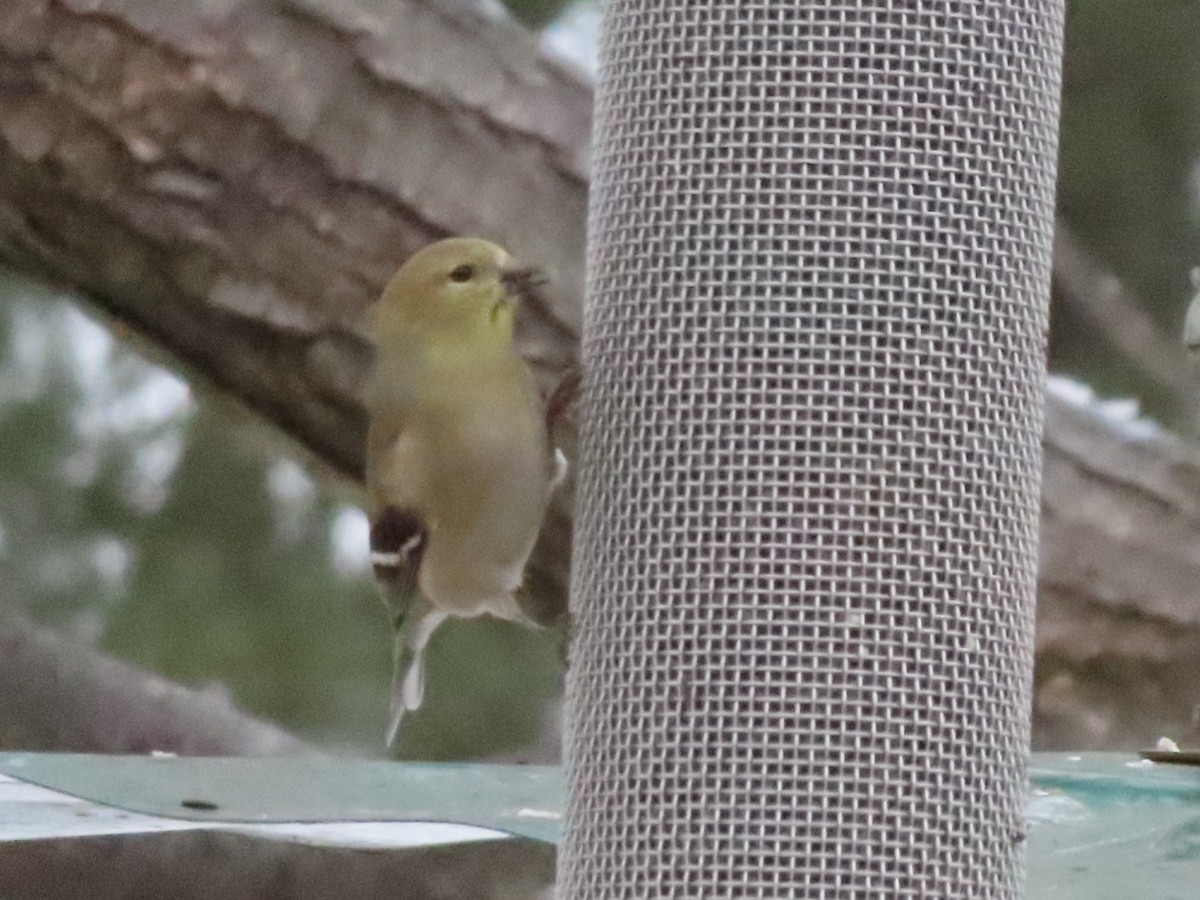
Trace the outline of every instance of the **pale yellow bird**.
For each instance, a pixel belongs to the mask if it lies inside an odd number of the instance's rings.
[[[528,621],[516,599],[553,490],[565,471],[565,459],[551,446],[546,409],[529,368],[512,346],[516,302],[541,281],[535,270],[517,266],[503,249],[486,241],[462,238],[440,241],[417,252],[395,274],[370,314],[377,361],[366,399],[370,416],[366,473],[373,564],[395,627],[394,676],[388,745],[393,743],[404,713],[420,706],[424,691],[423,652],[434,630],[448,617],[472,617],[487,614],[510,620]]]

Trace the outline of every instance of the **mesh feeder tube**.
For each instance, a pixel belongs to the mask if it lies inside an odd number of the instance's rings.
[[[568,679],[568,804],[558,883],[559,900],[756,897],[884,898],[1019,897],[1030,704],[1043,385],[1064,6],[1060,0],[805,3],[717,0],[608,0],[598,82],[583,353],[585,372],[572,602],[577,629]]]

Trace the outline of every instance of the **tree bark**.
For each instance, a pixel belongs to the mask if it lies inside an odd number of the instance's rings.
[[[1151,745],[1160,734],[1194,745],[1200,742],[1197,713],[1200,702],[1200,448],[1146,425],[1121,426],[1092,406],[1070,404],[1059,392],[1049,391],[1046,423],[1037,632],[1037,669],[1034,726],[1035,744],[1048,749],[1131,748]]]
[[[254,408],[342,474],[361,476],[364,418],[357,392],[369,358],[358,317],[399,261],[425,242],[453,232],[486,235],[553,274],[554,292],[522,313],[518,342],[547,390],[574,361],[580,324],[591,90],[578,73],[541,55],[532,36],[454,0],[191,0],[8,0],[0,9],[0,256],[15,267],[73,288]],[[1165,435],[1136,440],[1052,393],[1048,402],[1036,727],[1041,744],[1135,745],[1190,724],[1200,656],[1200,460],[1195,449]],[[569,554],[570,495],[557,501],[530,570],[533,589],[553,603],[565,596]],[[573,456],[574,422],[567,416],[559,439]]]
[[[158,751],[191,756],[274,756],[318,752],[276,726],[250,717],[234,708],[227,694],[217,687],[199,690],[182,687],[157,675],[116,660],[20,620],[0,618],[0,749],[143,754]]]

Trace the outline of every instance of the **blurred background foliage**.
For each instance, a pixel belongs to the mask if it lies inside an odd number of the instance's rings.
[[[1152,317],[1171,340],[1178,340],[1190,292],[1187,272],[1200,263],[1200,4],[1192,0],[1068,0],[1058,198],[1059,213],[1094,259],[1117,275],[1138,306]],[[1137,365],[1115,353],[1111,342],[1063,302],[1052,306],[1050,368],[1088,382],[1102,394],[1137,397],[1148,411],[1179,430],[1196,433],[1197,425],[1175,399],[1162,393]]]
[[[542,28],[554,20],[569,4],[571,0],[505,0],[504,4],[517,19],[529,27],[534,28]]]
[[[10,275],[0,277],[0,548],[4,601],[87,642],[185,683],[220,682],[245,710],[277,721],[326,747],[381,754],[390,664],[389,634],[366,562],[366,526],[351,486],[339,483],[235,403],[146,357],[145,348],[92,317],[88,307]],[[1200,4],[1191,0],[1072,0],[1069,7],[1059,211],[1097,262],[1113,271],[1164,332],[1176,338],[1189,295],[1187,272],[1200,258]],[[460,623],[440,630],[431,649],[427,704],[404,727],[400,755],[435,760],[520,755],[531,745],[552,746],[554,707],[561,680],[553,640],[512,625],[491,621]],[[1094,385],[1102,394],[1134,397],[1178,431],[1197,431],[1173,397],[1161,395],[1135,364],[1116,355],[1104,336],[1056,299],[1052,324],[1051,367]],[[547,37],[558,48],[595,46],[596,7],[583,2],[566,10]],[[529,25],[542,26],[564,9],[562,0],[509,0],[514,13]]]

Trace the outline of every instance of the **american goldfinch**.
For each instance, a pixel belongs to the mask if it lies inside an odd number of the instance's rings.
[[[512,347],[515,302],[541,281],[536,271],[516,266],[504,249],[480,239],[449,239],[430,245],[412,256],[395,274],[370,314],[376,364],[366,397],[369,416],[366,474],[372,562],[395,630],[392,713],[386,742],[392,746],[404,713],[419,707],[424,693],[423,652],[433,632],[447,618],[486,615],[528,622],[516,598],[554,486],[565,472],[565,461],[550,444],[548,416],[530,369]]]

